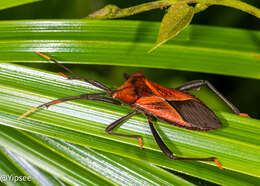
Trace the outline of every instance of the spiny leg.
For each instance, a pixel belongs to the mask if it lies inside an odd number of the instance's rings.
[[[111,91],[111,89],[99,82],[95,80],[86,78],[82,78],[74,72],[68,68],[63,65],[64,64],[59,63],[55,60],[48,56],[40,52],[36,52],[35,50],[35,53],[50,61],[54,62],[56,64],[70,73],[74,74],[76,76],[75,80],[76,79],[82,80],[93,85],[102,89],[106,91]],[[68,76],[66,76],[62,73],[66,78]]]
[[[220,163],[215,157],[205,158],[185,158],[174,156],[170,149],[168,148],[162,140],[161,138],[154,127],[152,122],[152,118],[149,116],[147,116],[148,118],[149,125],[153,135],[158,145],[165,155],[169,157],[170,159],[175,160],[184,160],[201,161],[214,161],[219,168],[222,169],[224,169],[223,168]]]
[[[118,105],[121,105],[121,103],[117,102],[117,101],[105,98],[100,97],[96,97],[96,96],[101,95],[105,95],[106,93],[92,93],[88,94],[83,94],[81,95],[68,97],[55,100],[45,103],[36,107],[35,107],[22,115],[17,119],[20,120],[29,114],[40,108],[45,106],[46,107],[48,108],[49,106],[60,103],[67,101],[75,100],[79,99],[83,99],[94,100],[105,102]]]
[[[107,135],[108,134],[119,136],[126,137],[134,138],[138,139],[139,144],[141,149],[143,149],[143,145],[142,141],[141,136],[137,135],[128,135],[119,133],[115,133],[111,131],[123,122],[128,119],[134,115],[138,114],[139,113],[135,111],[131,113],[130,113],[127,115],[117,120],[108,126],[105,131],[106,131]]]
[[[249,117],[248,115],[244,113],[240,113],[239,109],[236,107],[221,94],[211,83],[206,80],[195,80],[186,83],[176,88],[176,89],[181,91],[196,90],[200,90],[201,87],[205,85],[207,85],[210,89],[212,91],[228,105],[232,110],[235,114],[247,117]]]

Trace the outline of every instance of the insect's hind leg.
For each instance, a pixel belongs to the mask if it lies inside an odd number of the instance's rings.
[[[205,85],[209,87],[211,91],[212,91],[221,99],[230,107],[235,114],[248,117],[248,115],[243,113],[240,113],[239,109],[236,107],[221,94],[209,81],[205,80],[195,80],[186,83],[176,88],[176,89],[181,91],[196,90],[200,90],[201,87]]]
[[[215,157],[205,158],[185,158],[174,156],[170,149],[168,148],[162,140],[161,138],[154,127],[152,122],[152,118],[149,116],[147,116],[148,118],[149,125],[153,135],[158,145],[164,154],[170,158],[170,159],[175,160],[185,160],[202,161],[214,161],[219,168],[222,169],[224,169],[223,168],[220,163]]]
[[[40,108],[46,106],[44,107],[48,107],[47,108],[52,105],[64,102],[69,101],[80,99],[82,99],[95,100],[109,103],[119,105],[121,105],[122,104],[114,100],[101,97],[95,97],[99,95],[104,95],[107,93],[91,93],[89,94],[83,94],[81,95],[68,97],[55,100],[45,103],[36,107],[35,107],[22,115],[17,119],[20,120],[29,114]]]
[[[137,135],[129,135],[118,133],[112,132],[113,128],[114,129],[123,122],[128,119],[134,115],[138,114],[139,113],[135,111],[131,113],[130,113],[127,115],[117,120],[109,125],[106,129],[106,133],[112,135],[120,136],[125,137],[134,138],[138,139],[139,145],[141,149],[143,149],[143,145],[142,141],[141,136]]]

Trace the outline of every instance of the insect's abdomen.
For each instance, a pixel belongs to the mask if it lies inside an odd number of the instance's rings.
[[[209,109],[206,105],[201,102],[199,102],[192,100],[187,100],[183,101],[168,101],[169,104],[175,108],[178,113],[182,116],[183,120],[191,124],[192,128],[198,130],[213,130],[217,129],[221,127],[221,123],[220,121],[214,113],[214,112]]]

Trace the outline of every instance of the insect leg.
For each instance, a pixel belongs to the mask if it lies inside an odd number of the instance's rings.
[[[17,119],[19,120],[23,118],[34,111],[44,106],[48,108],[49,106],[60,103],[73,100],[82,99],[95,100],[109,103],[119,105],[121,105],[121,103],[117,102],[114,100],[104,98],[100,97],[95,97],[98,95],[104,95],[107,93],[94,93],[90,94],[83,94],[81,95],[68,97],[55,100],[45,103],[36,107],[35,107],[22,115]]]
[[[131,113],[130,113],[127,115],[117,120],[108,126],[105,131],[106,131],[107,135],[108,134],[119,136],[126,137],[134,138],[138,139],[139,143],[141,149],[143,149],[143,146],[141,136],[137,135],[128,135],[119,133],[115,133],[111,131],[123,122],[128,119],[134,115],[138,114],[139,113],[135,111]]]
[[[219,168],[222,169],[224,169],[223,168],[220,163],[215,157],[205,158],[185,158],[174,156],[170,149],[168,148],[162,140],[161,138],[154,127],[152,122],[152,118],[148,116],[147,115],[148,119],[149,125],[153,135],[158,145],[165,155],[169,157],[170,159],[175,160],[185,160],[202,161],[214,161]]]
[[[199,90],[202,86],[207,85],[211,90],[212,91],[220,98],[232,109],[235,114],[245,116],[245,114],[241,113],[240,112],[238,108],[237,108],[221,94],[211,83],[206,80],[193,80],[195,81],[191,81],[187,83],[178,87],[175,89],[182,91],[195,90]]]
[[[34,52],[37,54],[48,60],[53,62],[70,73],[74,74],[76,77],[76,79],[82,80],[93,85],[102,89],[106,91],[110,91],[112,90],[101,83],[95,80],[86,78],[82,78],[74,72],[68,68],[63,65],[64,64],[59,63],[55,60],[48,56],[44,54],[39,52]],[[65,78],[66,76],[67,78],[67,76],[63,74]]]

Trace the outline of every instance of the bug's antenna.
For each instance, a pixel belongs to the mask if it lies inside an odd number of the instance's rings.
[[[72,71],[70,69],[59,63],[55,60],[48,56],[40,52],[35,51],[35,53],[50,61],[54,62],[56,64],[70,73],[71,73],[77,76],[78,77],[80,76],[78,75]]]
[[[71,80],[82,80],[93,85],[106,91],[112,92],[111,91],[111,89],[101,83],[97,81],[92,79],[84,78],[81,77],[77,74],[68,68],[63,65],[64,64],[59,63],[54,59],[40,52],[36,51],[35,52],[35,53],[41,56],[49,61],[51,61],[58,65],[59,66],[64,69],[68,72],[76,76],[76,78],[71,77],[67,76],[62,73],[60,74],[64,77]]]
[[[28,115],[33,112],[39,109],[40,108],[44,107],[48,108],[50,106],[61,103],[68,101],[83,99],[94,100],[108,103],[118,105],[120,105],[120,103],[116,101],[109,99],[101,97],[97,97],[106,95],[106,92],[101,92],[103,93],[91,93],[85,94],[74,96],[67,97],[54,100],[40,105],[28,111],[19,117],[18,120],[20,120]]]

